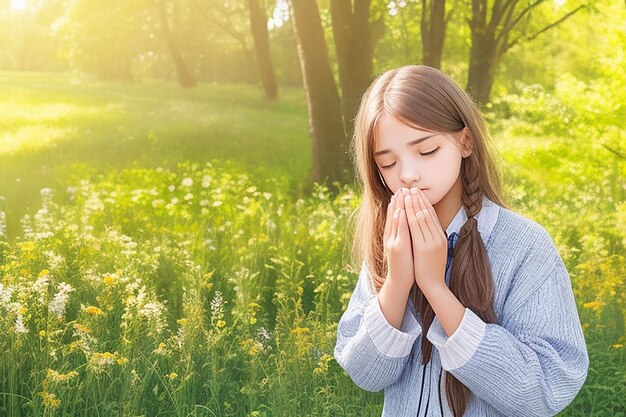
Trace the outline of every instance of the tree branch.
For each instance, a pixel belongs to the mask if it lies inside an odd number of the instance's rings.
[[[539,31],[532,35],[528,37],[518,37],[518,38],[505,46],[504,51],[508,50],[512,47],[521,42],[527,42],[533,40],[541,34],[558,25],[579,11],[583,9],[589,7],[585,4],[584,4],[569,12],[559,19],[551,24],[548,25]]]

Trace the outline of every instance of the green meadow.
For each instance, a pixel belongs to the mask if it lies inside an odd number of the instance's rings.
[[[332,357],[338,319],[347,306],[359,272],[350,264],[351,234],[348,219],[359,203],[361,190],[353,186],[315,186],[311,193],[300,187],[310,170],[311,148],[304,90],[281,88],[279,102],[265,102],[258,86],[203,84],[188,92],[169,82],[102,83],[64,73],[0,72],[0,352],[0,416],[380,416],[384,394],[359,390]],[[499,159],[506,200],[513,209],[543,225],[552,236],[569,271],[590,355],[590,371],[581,392],[561,416],[626,416],[626,264],[624,251],[626,222],[623,110],[611,110],[622,98],[607,99],[599,86],[562,76],[552,93],[531,85],[515,95],[502,95],[484,110]]]

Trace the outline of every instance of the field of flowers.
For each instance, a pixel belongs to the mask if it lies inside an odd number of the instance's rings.
[[[0,416],[379,416],[382,408],[382,393],[367,393],[356,387],[332,357],[337,321],[347,305],[358,274],[349,261],[351,236],[347,221],[359,202],[359,191],[347,186],[331,188],[316,186],[311,195],[296,195],[290,177],[243,169],[231,161],[212,159],[208,162],[182,162],[172,167],[127,167],[103,171],[78,166],[57,186],[41,188],[38,205],[20,218],[19,232],[9,240],[5,210],[0,208]],[[532,121],[532,115],[526,115],[526,123],[512,117],[505,123],[491,120],[501,155],[507,200],[516,210],[545,226],[553,237],[570,273],[591,358],[588,380],[576,399],[561,416],[626,416],[626,364],[624,328],[626,313],[626,262],[624,258],[626,213],[623,160],[600,154],[603,148],[593,140],[568,143]],[[607,138],[612,136],[579,126],[569,132],[576,137]],[[533,108],[546,96],[530,90],[527,108]],[[499,106],[511,106],[525,97],[507,98]]]

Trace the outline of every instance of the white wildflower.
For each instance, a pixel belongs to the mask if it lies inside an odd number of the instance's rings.
[[[18,311],[15,326],[15,333],[18,334],[23,334],[28,332],[28,329],[25,327],[22,314]]]
[[[69,298],[69,293],[75,290],[68,284],[64,282],[59,284],[59,291],[53,298],[49,305],[49,311],[57,316],[57,318],[62,319],[64,315],[67,302]]]

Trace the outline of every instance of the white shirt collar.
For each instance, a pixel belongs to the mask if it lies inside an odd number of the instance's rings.
[[[497,220],[500,207],[485,196],[483,196],[483,201],[481,210],[476,217],[478,224],[478,229],[484,244],[486,244]],[[460,229],[467,220],[467,215],[464,205],[460,209],[457,213],[446,230],[447,237],[449,236],[454,232],[460,235]]]

